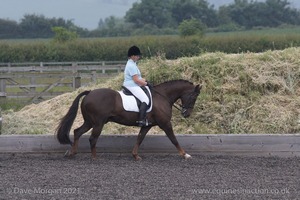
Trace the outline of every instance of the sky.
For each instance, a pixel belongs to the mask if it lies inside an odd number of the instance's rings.
[[[43,15],[48,18],[62,18],[66,20],[72,20],[75,25],[92,30],[97,28],[100,19],[104,19],[112,15],[118,17],[125,17],[126,11],[130,9],[133,3],[138,0],[0,0],[0,18],[13,20],[18,22],[22,19],[25,14],[30,14]]]
[[[62,18],[66,20],[72,20],[75,25],[92,30],[98,28],[98,23],[100,19],[104,19],[110,16],[124,17],[127,11],[131,8],[133,3],[140,0],[0,0],[0,18],[13,20],[18,22],[22,19],[25,14],[30,14],[43,15],[47,18]],[[227,4],[235,0],[206,0],[212,5]],[[289,0],[294,5],[300,7],[300,0]],[[215,6],[216,9],[219,6]]]

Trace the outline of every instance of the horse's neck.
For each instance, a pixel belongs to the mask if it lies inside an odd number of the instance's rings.
[[[168,98],[170,103],[172,103],[172,104],[176,102],[180,97],[184,91],[184,88],[181,88],[169,86],[170,87],[164,87],[163,90],[160,90],[163,92],[164,96]]]

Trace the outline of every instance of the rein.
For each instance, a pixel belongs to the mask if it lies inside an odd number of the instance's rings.
[[[168,101],[170,100],[164,95],[159,92],[155,89],[153,88],[155,87],[151,87],[151,90],[155,92],[161,96],[171,104],[172,103]],[[175,103],[171,105],[177,109],[177,110],[181,111],[181,110]]]

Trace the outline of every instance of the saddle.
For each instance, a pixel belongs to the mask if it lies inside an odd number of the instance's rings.
[[[122,86],[122,90],[118,92],[121,96],[124,109],[127,111],[139,112],[139,108],[141,104],[141,101],[130,92],[126,87]],[[144,86],[141,86],[142,90],[145,92],[149,99],[149,102],[147,112],[150,112],[152,109],[152,96],[149,88]]]

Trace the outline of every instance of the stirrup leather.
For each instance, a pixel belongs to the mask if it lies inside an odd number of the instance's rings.
[[[151,121],[150,123],[147,119],[145,119],[141,121],[136,121],[136,123],[137,123],[139,127],[143,127],[151,125]]]

